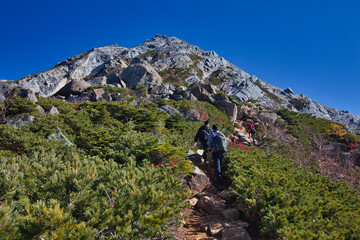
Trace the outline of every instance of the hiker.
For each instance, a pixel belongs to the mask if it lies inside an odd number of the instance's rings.
[[[211,131],[208,120],[207,119],[204,123],[204,125],[200,127],[194,139],[195,145],[199,139],[200,142],[203,150],[203,154],[202,156],[204,160],[204,163],[208,162],[208,153],[207,155],[208,149],[208,139],[212,131]]]
[[[255,145],[255,136],[256,130],[255,126],[251,120],[250,122],[249,120],[248,124],[247,128],[248,126],[249,138],[251,135],[251,137],[253,141],[253,145]]]
[[[208,144],[209,150],[211,153],[212,158],[214,166],[216,179],[217,180],[218,188],[219,191],[223,190],[224,185],[221,171],[222,167],[222,163],[226,154],[227,148],[227,140],[225,135],[219,131],[220,127],[216,124],[215,123],[212,127],[213,132],[212,133],[209,138]]]

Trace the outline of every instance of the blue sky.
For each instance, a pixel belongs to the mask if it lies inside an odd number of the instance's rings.
[[[250,74],[281,88],[291,87],[295,93],[304,94],[312,99],[328,106],[343,110],[347,110],[360,116],[360,0],[318,0],[288,1],[272,0],[204,1],[200,0],[196,1],[185,0],[181,1],[121,1],[78,1],[18,0],[1,2],[0,15],[0,79],[15,80],[27,75],[49,69],[64,59],[97,47],[116,44],[126,47],[134,47],[158,34],[177,37],[206,50],[213,50],[226,59]]]

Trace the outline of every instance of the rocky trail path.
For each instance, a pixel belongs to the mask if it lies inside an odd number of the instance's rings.
[[[194,163],[195,167],[193,172],[189,181],[189,186],[191,191],[191,195],[188,199],[190,207],[184,209],[183,214],[189,217],[185,220],[180,227],[172,230],[174,237],[173,239],[180,240],[221,239],[232,240],[245,240],[258,239],[258,231],[247,223],[241,220],[241,206],[238,205],[234,196],[228,189],[228,184],[223,191],[219,191],[216,186],[212,181],[213,177],[212,166],[208,164],[204,164],[201,158],[202,150],[199,150],[195,153],[189,150],[188,158]],[[248,231],[252,234],[251,238]],[[226,184],[226,176],[224,178]]]

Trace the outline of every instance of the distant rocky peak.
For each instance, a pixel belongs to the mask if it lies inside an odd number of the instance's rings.
[[[7,92],[15,86],[25,89],[29,89],[43,96],[48,97],[58,93],[60,89],[66,89],[67,84],[71,85],[72,95],[78,86],[73,82],[85,81],[93,86],[102,85],[108,85],[120,87],[130,86],[132,87],[141,82],[148,87],[151,94],[155,92],[162,97],[172,97],[172,92],[176,86],[190,86],[194,84],[209,83],[214,85],[216,89],[234,97],[243,102],[249,101],[253,103],[269,107],[274,109],[287,108],[291,110],[310,114],[342,123],[351,128],[360,131],[360,117],[355,116],[348,112],[336,110],[315,102],[305,96],[296,94],[289,88],[285,89],[278,88],[251,75],[219,56],[213,51],[207,51],[175,37],[168,37],[164,35],[158,35],[133,48],[127,48],[115,45],[94,48],[88,51],[69,58],[59,63],[55,67],[44,72],[30,75],[15,82],[11,86],[4,81],[0,81],[1,86],[0,93],[0,101],[5,98]],[[189,94],[184,93],[183,99],[193,99]]]
[[[153,44],[154,46],[151,48],[158,48],[158,47],[166,44],[169,45],[173,44],[186,43],[184,40],[181,40],[175,37],[168,37],[164,35],[159,35],[159,34],[157,35],[151,39],[146,40],[143,44],[144,45],[148,45],[148,46]]]

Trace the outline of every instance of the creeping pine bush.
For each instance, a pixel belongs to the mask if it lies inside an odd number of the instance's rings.
[[[57,155],[53,152],[44,151],[36,154],[32,157],[18,157],[0,160],[0,192],[2,204],[0,208],[0,231],[2,239],[89,239],[97,238],[140,239],[165,236],[170,223],[177,221],[180,216],[180,212],[188,193],[187,188],[183,184],[182,175],[191,169],[185,160],[176,159],[171,164],[155,165],[145,162],[142,166],[138,166],[133,158],[128,160],[128,164],[123,165],[110,160],[103,160],[98,157],[90,157],[82,155],[74,151],[71,156],[65,156]]]
[[[286,109],[282,109],[276,112],[289,123],[289,132],[296,136],[302,141],[308,142],[312,144],[307,136],[302,136],[304,129],[313,132],[326,138],[331,141],[338,141],[343,139],[352,141],[356,141],[357,137],[349,133],[346,133],[344,129],[346,127],[338,123],[335,123],[329,120],[325,119],[317,118],[309,114],[299,113],[293,112]]]
[[[185,152],[188,148],[186,138],[198,129],[191,129],[198,126],[194,123],[187,124],[183,121],[178,125],[181,132],[171,126],[167,128],[165,122],[169,117],[157,111],[155,104],[143,104],[139,109],[120,102],[105,102],[74,104],[53,99],[39,98],[40,105],[48,111],[53,105],[59,109],[60,114],[53,116],[41,115],[27,125],[16,128],[0,124],[0,239],[139,239],[162,238],[168,236],[168,227],[177,223],[180,217],[180,212],[189,193],[183,182],[184,177],[191,171],[192,164],[184,160]],[[59,129],[75,146],[70,148],[60,141],[48,140],[48,136]]]
[[[334,182],[327,178],[320,175],[311,173],[299,168],[294,168],[292,162],[278,155],[265,154],[259,150],[250,150],[246,152],[238,150],[232,150],[227,154],[229,163],[230,174],[232,182],[232,189],[235,193],[239,202],[244,206],[244,210],[249,219],[261,222],[262,233],[269,239],[340,239],[359,239],[360,233],[360,202],[355,190],[351,189],[348,185],[342,182]]]

